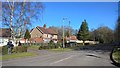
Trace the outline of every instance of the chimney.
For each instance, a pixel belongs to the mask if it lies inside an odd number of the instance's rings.
[[[43,28],[46,29],[46,24],[45,25],[44,23]]]

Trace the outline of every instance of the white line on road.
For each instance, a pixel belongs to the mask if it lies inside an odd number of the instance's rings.
[[[61,62],[68,59],[72,58],[72,57],[76,55],[72,55],[68,57],[60,60],[54,62],[50,64],[50,65]]]

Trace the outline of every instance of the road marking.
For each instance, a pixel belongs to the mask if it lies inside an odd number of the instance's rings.
[[[68,57],[60,60],[54,62],[50,64],[50,65],[58,63],[71,58],[76,55],[72,55]]]

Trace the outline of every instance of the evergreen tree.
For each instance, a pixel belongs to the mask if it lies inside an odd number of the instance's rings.
[[[31,37],[30,33],[28,29],[27,28],[24,36],[25,41],[27,38],[29,40]]]
[[[84,22],[83,21],[78,32],[77,36],[78,40],[83,40],[83,46],[85,42],[85,41],[89,39],[89,32],[88,25],[85,19]]]

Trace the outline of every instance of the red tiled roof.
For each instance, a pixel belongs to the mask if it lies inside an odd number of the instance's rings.
[[[37,26],[37,28],[41,31],[46,34],[57,34],[55,31],[50,28],[46,28]]]
[[[77,37],[75,36],[70,36],[70,39],[73,40],[77,40]]]
[[[57,34],[55,31],[50,28],[47,28],[48,35],[49,34]]]
[[[25,39],[23,38],[21,38],[20,41],[25,41]]]
[[[77,40],[77,37],[75,36],[69,36],[71,37],[66,37],[67,40]]]
[[[10,28],[0,28],[0,37],[11,37],[11,32]]]

